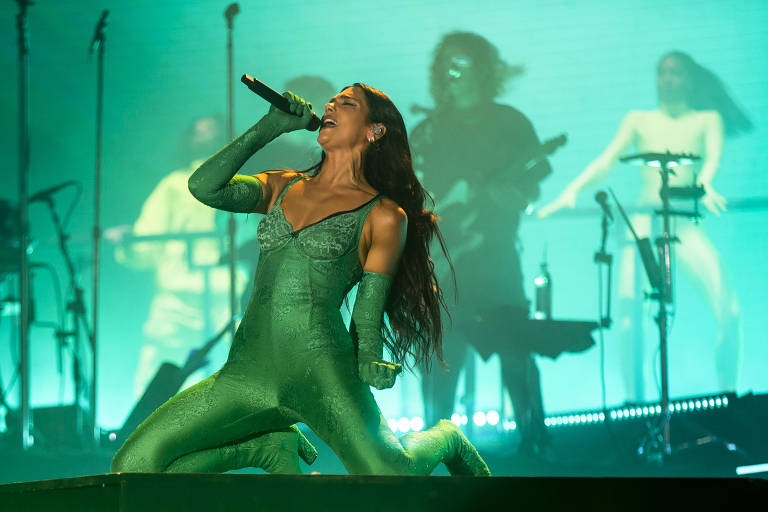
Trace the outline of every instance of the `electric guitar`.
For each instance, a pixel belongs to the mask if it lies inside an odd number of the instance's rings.
[[[494,213],[495,208],[493,203],[481,204],[476,200],[476,193],[467,180],[462,179],[455,182],[446,194],[439,200],[435,200],[435,213],[442,218],[449,217],[450,221],[438,224],[450,244],[448,250],[452,261],[457,261],[464,255],[481,246],[486,237],[474,227],[478,219]],[[567,142],[567,135],[563,133],[546,141],[514,160],[511,165],[506,165],[501,169],[483,173],[484,176],[492,177],[501,173],[511,173],[517,175],[513,181],[506,180],[507,186],[490,190],[491,194],[497,193],[509,194],[508,188],[518,183],[539,163],[554,153]],[[435,261],[435,271],[438,277],[448,270],[447,260],[438,257]],[[494,186],[484,183],[479,186]]]

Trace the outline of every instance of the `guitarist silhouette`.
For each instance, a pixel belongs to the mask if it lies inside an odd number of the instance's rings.
[[[453,282],[446,261],[435,261],[452,321],[445,326],[444,357],[448,365],[447,372],[437,367],[428,375],[423,371],[422,388],[427,423],[452,416],[458,376],[471,344],[485,359],[495,352],[501,355],[503,380],[510,393],[523,439],[521,449],[536,452],[543,439],[543,414],[536,366],[528,349],[517,349],[514,334],[507,332],[510,318],[528,319],[529,302],[524,293],[517,234],[521,214],[539,195],[539,183],[552,172],[546,157],[566,141],[564,135],[541,145],[531,122],[523,113],[513,107],[494,102],[507,79],[522,72],[522,67],[511,67],[499,58],[497,48],[478,34],[457,32],[444,36],[436,48],[430,79],[435,108],[415,127],[410,136],[415,166],[426,188],[433,197],[442,232],[455,270],[457,302],[452,301]],[[478,331],[498,333],[496,339],[479,339]],[[470,395],[466,404],[470,412],[473,406]]]

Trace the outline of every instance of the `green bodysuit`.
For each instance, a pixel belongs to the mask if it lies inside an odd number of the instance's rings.
[[[281,208],[282,197],[297,181],[310,178],[301,174],[285,187],[257,228],[261,250],[251,298],[231,346],[227,362],[215,374],[178,394],[157,410],[130,436],[113,460],[112,471],[220,471],[247,466],[260,466],[271,472],[299,472],[298,455],[311,462],[314,450],[292,424],[303,421],[333,449],[350,473],[389,474],[428,474],[442,461],[454,474],[488,474],[487,466],[454,424],[443,420],[436,427],[396,438],[386,423],[367,384],[361,380],[357,357],[377,344],[381,359],[380,330],[384,303],[392,276],[363,271],[358,252],[362,226],[381,195],[354,209],[337,213],[294,232]],[[258,179],[234,174],[245,160],[279,131],[269,124],[271,113],[203,165],[196,173],[200,183],[198,199],[210,193],[208,204],[232,211],[252,211],[261,198]],[[359,344],[345,327],[339,309],[346,294],[360,281],[352,318],[357,326]]]

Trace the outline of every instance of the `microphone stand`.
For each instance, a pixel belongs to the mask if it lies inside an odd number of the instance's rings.
[[[599,251],[594,253],[594,261],[598,268],[598,294],[599,306],[598,310],[599,320],[600,354],[601,378],[602,405],[604,411],[607,410],[604,361],[604,330],[611,327],[612,321],[611,314],[612,292],[612,268],[613,260],[612,255],[606,251],[606,245],[609,225],[612,221],[609,217],[605,208],[602,209],[601,232],[601,243]],[[607,270],[607,284],[603,285],[602,275],[603,275],[601,266],[605,266]]]
[[[669,176],[675,172],[670,169],[669,163],[674,160],[670,158],[659,158],[659,172],[662,183],[660,194],[662,202],[662,208],[654,212],[661,216],[663,228],[662,235],[656,239],[658,260],[661,271],[661,278],[658,289],[651,296],[657,299],[658,307],[658,314],[656,320],[659,332],[660,357],[662,423],[660,427],[662,444],[662,453],[658,454],[649,453],[649,456],[659,458],[661,462],[672,453],[670,426],[671,413],[669,409],[668,330],[669,315],[667,305],[673,303],[672,276],[672,243],[679,242],[678,238],[671,233],[671,216],[680,213],[672,210],[670,200],[670,193]]]
[[[607,277],[608,277],[606,290],[605,315],[602,315],[603,307],[602,301],[600,306],[601,316],[599,323],[601,328],[608,328],[612,325],[611,310],[612,266],[613,261],[612,254],[606,252],[606,245],[608,233],[608,228],[612,221],[608,217],[607,213],[603,211],[601,226],[601,243],[599,251],[595,252],[594,257],[594,261],[598,266],[603,265],[607,267],[608,272]],[[601,288],[601,296],[603,295]]]
[[[239,5],[236,3],[232,3],[225,10],[224,15],[227,25],[227,135],[228,141],[234,140],[233,81],[233,24],[234,18],[239,12]],[[229,256],[228,261],[230,280],[229,298],[230,306],[230,318],[234,318],[237,308],[236,285],[236,231],[237,227],[234,214],[229,212],[228,220]],[[234,339],[236,328],[236,323],[232,322],[230,327],[231,339]]]
[[[647,239],[638,239],[625,213],[618,202],[619,208],[635,238],[653,291],[649,297],[656,300],[658,304],[658,313],[655,319],[658,326],[659,340],[661,387],[661,422],[655,429],[651,429],[646,439],[638,450],[639,454],[645,456],[648,461],[663,464],[672,453],[670,426],[671,412],[669,408],[669,372],[668,365],[669,305],[673,304],[672,274],[672,244],[680,241],[672,232],[671,216],[682,216],[692,218],[699,218],[698,211],[692,212],[674,210],[671,205],[670,175],[675,174],[671,167],[677,166],[683,157],[691,160],[700,158],[689,155],[674,155],[668,151],[664,153],[651,153],[620,158],[622,162],[641,160],[647,165],[658,166],[661,180],[660,196],[662,203],[662,208],[653,212],[662,218],[662,235],[655,240],[657,257],[653,256]]]
[[[69,324],[70,330],[57,330],[56,335],[60,347],[66,343],[67,338],[73,338],[72,354],[74,393],[74,406],[78,411],[76,427],[76,431],[86,445],[93,441],[86,426],[90,429],[90,425],[84,422],[84,416],[79,408],[85,387],[82,371],[81,358],[81,333],[80,326],[85,331],[87,339],[93,340],[93,334],[90,330],[87,318],[83,290],[77,281],[75,268],[68,250],[67,242],[69,235],[65,233],[59,217],[55,209],[53,201],[49,196],[42,200],[47,204],[57,236],[59,247],[67,269],[72,297],[66,308],[71,317]],[[91,412],[94,407],[91,403]]]
[[[91,378],[89,399],[90,411],[88,428],[91,433],[90,437],[94,447],[99,443],[99,431],[97,427],[96,412],[97,364],[98,348],[97,344],[98,326],[98,311],[100,258],[100,247],[101,229],[100,225],[102,144],[103,122],[104,63],[106,19],[110,11],[104,10],[96,26],[89,50],[90,55],[97,48],[97,85],[96,130],[95,167],[94,204],[93,245],[92,298],[93,326],[89,334],[91,353]]]
[[[29,242],[28,196],[28,182],[30,163],[29,102],[29,54],[28,9],[33,3],[28,0],[16,0],[19,10],[17,16],[19,76],[18,80],[19,106],[18,124],[19,130],[19,167],[18,171],[19,201],[18,223],[19,227],[19,297],[20,303],[19,332],[20,401],[21,445],[23,451],[31,448],[34,441],[32,433],[33,428],[30,404],[29,353],[30,301],[29,263],[27,249]]]

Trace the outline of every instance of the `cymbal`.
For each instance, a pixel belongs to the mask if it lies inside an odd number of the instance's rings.
[[[682,165],[689,165],[696,161],[702,157],[688,153],[672,153],[668,151],[664,153],[652,152],[641,153],[622,157],[618,160],[625,163],[631,163],[653,167],[661,167],[663,163],[668,167],[674,167]]]

